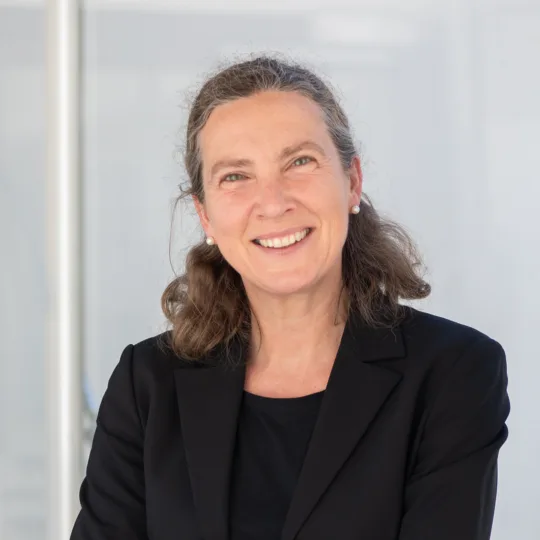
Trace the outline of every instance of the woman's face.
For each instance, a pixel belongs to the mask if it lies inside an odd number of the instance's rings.
[[[308,291],[326,279],[339,279],[341,274],[341,254],[347,233],[350,208],[360,201],[362,181],[359,159],[355,157],[350,172],[344,172],[336,149],[328,132],[318,105],[300,94],[291,92],[268,91],[221,105],[212,112],[200,135],[200,144],[203,166],[204,204],[195,203],[205,233],[213,237],[223,256],[242,277],[248,292],[253,287],[278,295]]]

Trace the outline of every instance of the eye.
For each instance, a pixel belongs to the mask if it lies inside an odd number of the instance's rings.
[[[302,157],[297,158],[293,161],[293,165],[296,166],[301,166],[306,164],[311,161],[313,161],[313,158],[309,156],[300,156]]]
[[[222,180],[224,182],[235,182],[243,178],[244,176],[238,173],[232,173],[223,177]]]

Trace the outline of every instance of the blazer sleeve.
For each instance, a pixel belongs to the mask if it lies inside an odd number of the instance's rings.
[[[143,428],[138,414],[132,378],[133,345],[128,345],[123,351],[119,362],[112,374],[98,412],[97,425],[87,465],[86,474],[80,489],[81,510],[75,522],[70,540],[148,540],[146,530],[145,497],[145,488],[143,466]]]
[[[497,462],[499,450],[508,437],[508,430],[505,422],[511,409],[507,391],[507,374],[505,353],[500,344],[484,335],[471,345],[452,368],[428,412],[413,469],[405,487],[405,499],[399,540],[486,540],[490,538],[495,506],[497,486]]]

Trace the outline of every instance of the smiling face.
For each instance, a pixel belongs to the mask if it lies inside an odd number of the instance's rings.
[[[267,91],[218,106],[211,114],[200,134],[199,141],[202,159],[204,202],[195,201],[198,214],[206,234],[213,237],[223,256],[241,276],[248,292],[254,287],[272,294],[283,295],[307,291],[323,282],[341,280],[341,253],[346,238],[351,207],[360,201],[362,181],[359,158],[354,158],[350,171],[343,171],[338,153],[328,132],[321,109],[315,102],[295,92]]]

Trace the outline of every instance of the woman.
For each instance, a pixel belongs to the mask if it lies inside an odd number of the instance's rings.
[[[473,328],[399,304],[400,299],[419,299],[428,296],[431,287],[416,273],[420,260],[409,237],[398,225],[380,218],[362,191],[362,169],[346,116],[326,83],[302,66],[265,56],[232,65],[209,78],[198,93],[189,115],[185,161],[190,183],[184,194],[192,197],[207,239],[190,250],[184,275],[170,283],[161,300],[172,330],[125,348],[102,401],[86,475],[80,491],[81,510],[72,532],[72,540],[358,540],[484,540],[490,537],[496,494],[498,452],[509,434],[505,423],[509,412],[505,353],[499,343]]]

